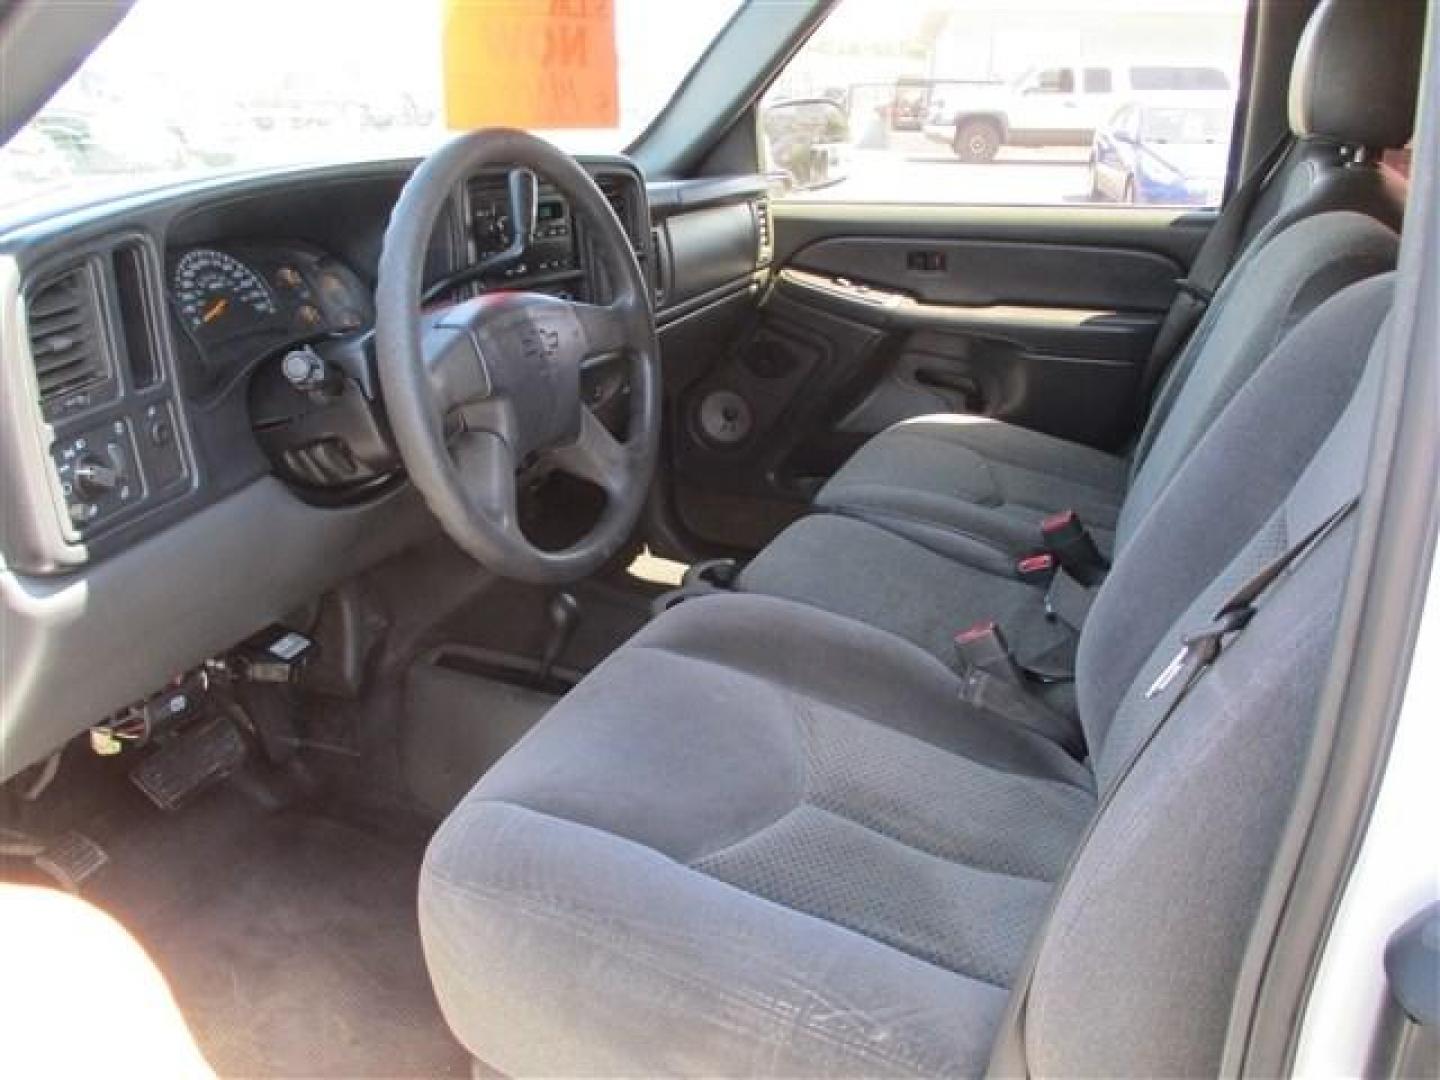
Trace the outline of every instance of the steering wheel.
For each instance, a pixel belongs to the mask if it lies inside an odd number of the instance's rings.
[[[423,161],[400,193],[384,238],[376,295],[376,349],[387,415],[408,474],[449,536],[465,551],[501,576],[542,584],[573,582],[599,569],[630,537],[646,497],[657,459],[660,418],[659,349],[645,281],[629,240],[604,195],[578,162],[544,140],[514,129],[487,129],[460,136]],[[587,228],[605,270],[610,298],[604,305],[570,301],[532,292],[494,291],[437,312],[421,312],[424,261],[442,210],[467,178],[485,167],[526,168],[552,182]],[[538,548],[519,529],[516,469],[538,461],[600,486],[606,506],[588,534],[563,551]],[[629,420],[624,441],[615,437],[581,401],[581,365],[618,354],[629,362]]]

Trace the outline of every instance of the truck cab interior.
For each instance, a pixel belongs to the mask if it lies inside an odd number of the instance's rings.
[[[1133,60],[1113,106],[1152,70],[1215,72],[1198,94],[1213,117],[1223,69],[1233,130],[1193,170],[1160,138],[1166,203],[1093,198],[1085,146],[998,140],[973,162],[918,120],[1017,70],[1114,56],[1177,14],[1164,5],[1099,41],[1114,4],[1069,14],[955,0],[896,15],[867,0],[708,3],[686,32],[670,5],[556,5],[540,56],[584,68],[596,18],[618,67],[624,138],[585,140],[496,100],[414,153],[319,155],[332,128],[385,134],[443,126],[412,87],[383,110],[317,78],[231,117],[214,88],[156,82],[157,101],[195,94],[200,121],[149,142],[112,114],[161,109],[116,91],[100,61],[156,66],[185,45],[177,3],[0,3],[2,169],[30,198],[0,201],[0,938],[17,1073],[74,1074],[64,1031],[119,1025],[108,1063],[130,1072],[251,1076],[1096,1075],[1427,1074],[1437,1030],[1399,975],[1353,1009],[1364,1038],[1306,1022],[1398,718],[1435,538],[1439,220],[1435,12],[1422,0],[1236,0],[1223,27],[1197,8],[1166,29],[1191,55]],[[880,67],[919,49],[834,44],[910,20],[931,70]],[[1067,47],[1033,45],[1045,20],[1092,19]],[[481,55],[447,24],[446,77]],[[331,5],[336,34],[309,47],[343,52],[347,6]],[[243,120],[241,151],[208,148]],[[534,19],[491,4],[470,19]],[[71,171],[104,182],[68,196]],[[238,71],[255,28],[229,46]]]

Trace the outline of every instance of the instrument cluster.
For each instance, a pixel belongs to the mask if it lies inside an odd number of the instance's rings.
[[[298,242],[276,242],[191,247],[171,254],[168,271],[168,293],[173,315],[193,344],[210,379],[222,379],[226,373],[289,345],[362,330],[373,324],[373,297],[358,276],[342,261],[314,246]]]

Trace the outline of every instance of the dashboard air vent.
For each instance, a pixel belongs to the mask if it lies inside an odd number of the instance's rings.
[[[602,176],[597,179],[597,185],[611,206],[637,254],[643,255],[642,233],[638,229],[627,182],[617,177]]]
[[[79,266],[47,280],[29,294],[28,305],[29,341],[42,403],[47,403],[104,381],[107,375],[99,300],[94,277],[88,266]]]
[[[145,249],[139,242],[129,242],[116,247],[112,254],[112,276],[119,310],[121,335],[132,386],[136,389],[148,389],[161,379],[161,366],[157,332]]]
[[[663,307],[667,297],[667,284],[665,278],[667,267],[667,261],[664,255],[662,234],[659,229],[651,229],[651,249],[654,253],[655,261],[653,274],[654,290],[654,303],[656,308]]]

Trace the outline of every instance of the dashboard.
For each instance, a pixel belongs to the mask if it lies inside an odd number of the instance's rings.
[[[0,235],[0,555],[6,624],[0,659],[0,780],[42,756],[69,737],[369,566],[438,531],[405,477],[385,420],[373,349],[374,293],[385,228],[414,161],[263,172],[188,183],[14,225]],[[651,285],[664,362],[684,364],[700,342],[724,336],[712,313],[724,307],[733,321],[752,308],[769,268],[769,222],[763,177],[650,184],[627,158],[582,158],[616,212]],[[503,249],[510,234],[506,172],[479,174],[455,191],[432,236],[423,276],[432,304],[445,305],[490,289],[524,289],[604,303],[610,289],[585,227],[556,191],[540,185],[535,236],[522,257],[473,277],[465,273]],[[599,370],[585,375],[588,403],[600,412],[624,403],[624,383]],[[308,382],[294,356],[318,355],[331,373],[327,386]]]

